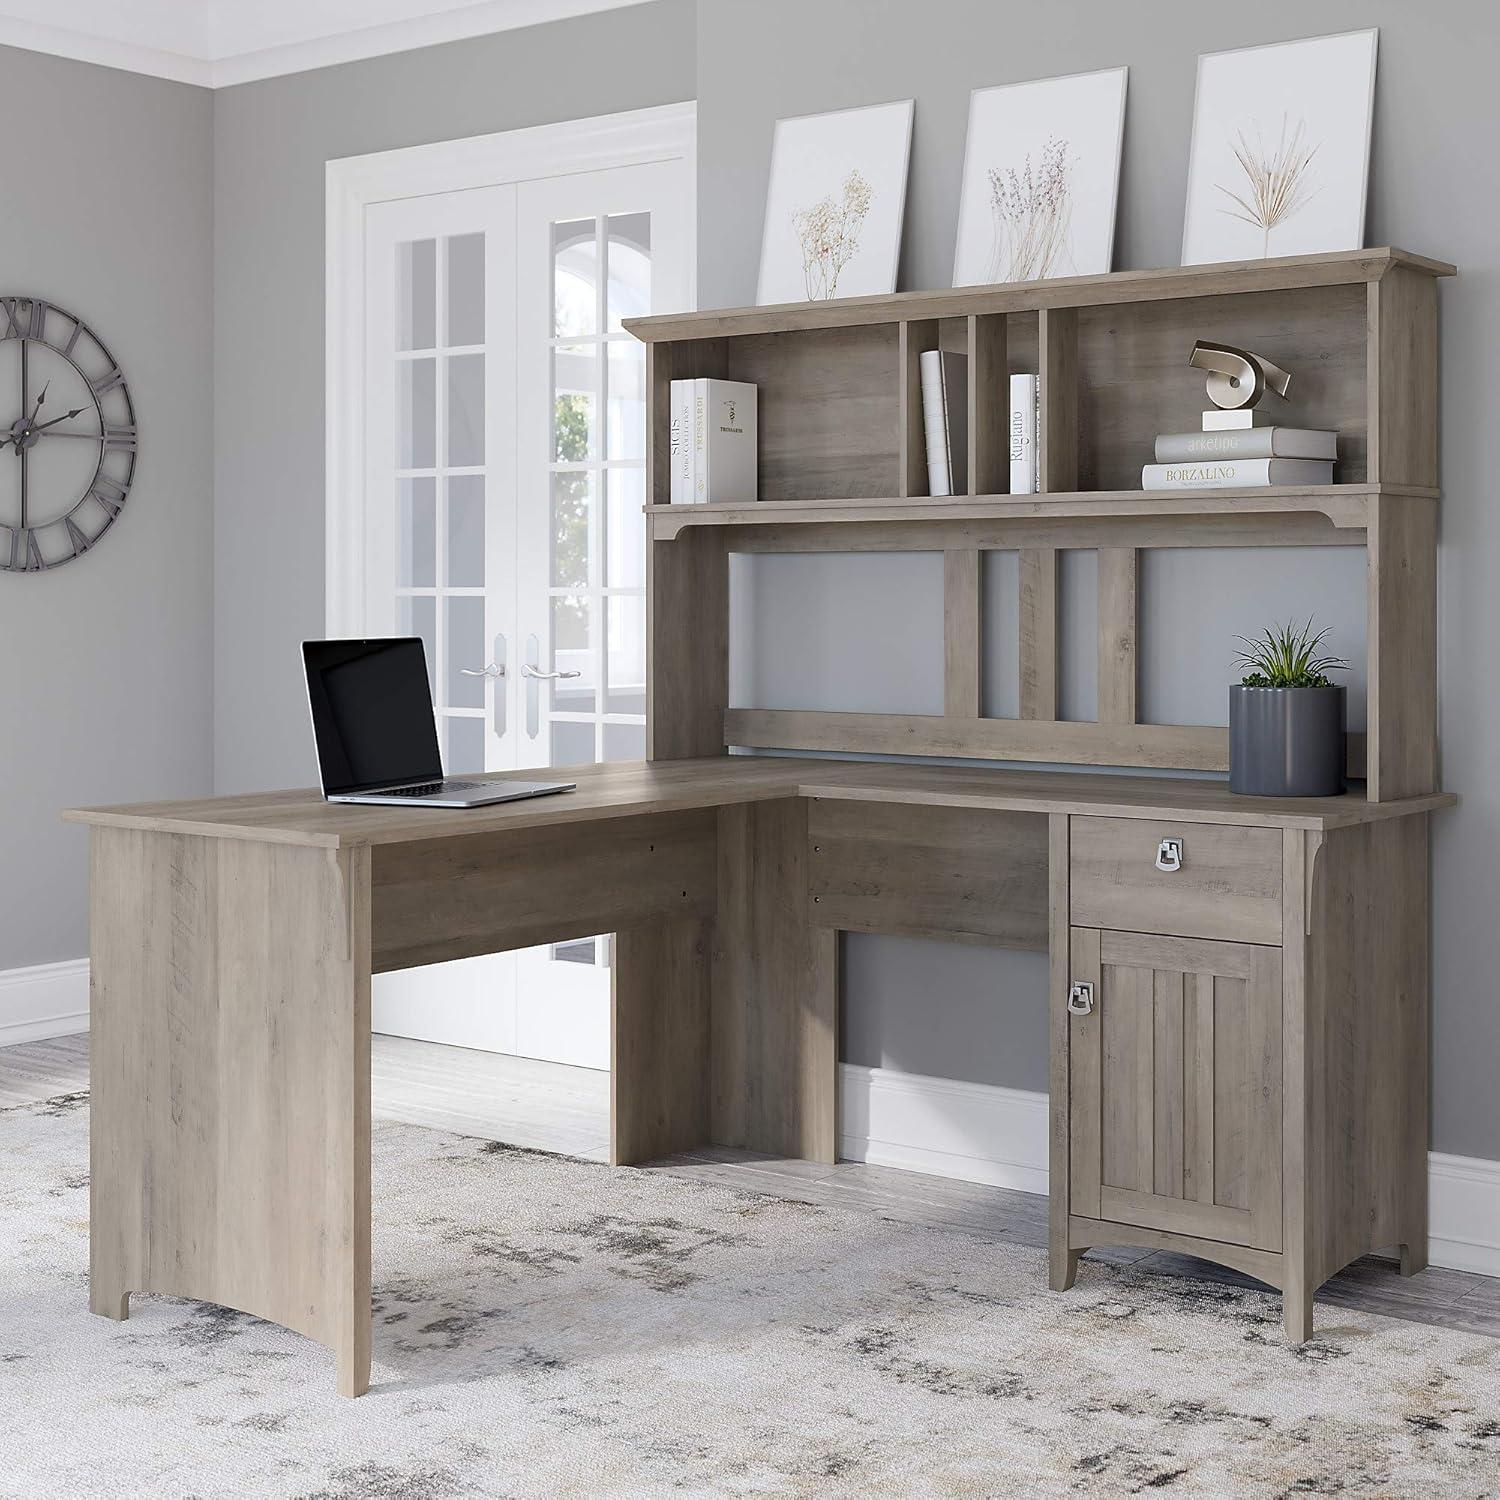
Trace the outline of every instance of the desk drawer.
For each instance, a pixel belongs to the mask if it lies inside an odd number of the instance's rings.
[[[1070,832],[1070,916],[1072,925],[1273,945],[1281,943],[1282,834],[1276,829],[1140,819],[1074,816]],[[1180,869],[1159,869],[1158,856],[1164,840],[1180,841]]]

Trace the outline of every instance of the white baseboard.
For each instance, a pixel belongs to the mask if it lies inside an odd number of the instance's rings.
[[[78,959],[0,971],[0,1047],[87,1031],[89,1023],[89,960]]]
[[[1048,1191],[1048,1099],[1043,1094],[842,1063],[840,1071],[840,1155],[846,1159],[1042,1194]]]
[[[1436,1153],[1429,1154],[1429,1256],[1430,1264],[1500,1276],[1500,1162]]]
[[[845,1159],[1042,1194],[1048,1187],[1048,1100],[1045,1094],[845,1064],[840,1069],[840,1156]],[[1500,1161],[1432,1153],[1429,1158],[1429,1258],[1432,1265],[1500,1276]]]

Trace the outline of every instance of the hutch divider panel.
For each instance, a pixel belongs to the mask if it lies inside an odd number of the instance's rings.
[[[1226,728],[1139,723],[1139,549],[1149,546],[1366,545],[1368,558],[1367,646],[1369,678],[1367,734],[1350,736],[1349,767],[1373,801],[1427,793],[1435,787],[1437,278],[1454,268],[1394,249],[644,319],[626,325],[650,346],[651,755],[659,759],[731,747],[966,756],[1209,771],[1227,770]],[[942,551],[945,586],[943,714],[924,717],[727,708],[727,551]],[[1197,336],[1241,344],[1274,357],[1293,372],[1291,398],[1272,420],[1338,430],[1340,483],[1324,487],[1143,493],[1133,487],[1160,431],[1193,429],[1207,398],[1186,354]],[[699,375],[754,381],[759,389],[760,497],[740,504],[668,506],[669,382]],[[1098,548],[1098,704],[1095,722],[1058,720],[1058,550]],[[919,355],[937,347],[968,355],[968,494],[928,499]],[[1019,718],[981,715],[983,550],[1020,551]],[[1008,376],[1039,374],[1039,495],[1008,495]],[[692,566],[672,549],[697,549]]]

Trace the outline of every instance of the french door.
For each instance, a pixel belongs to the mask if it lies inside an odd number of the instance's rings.
[[[449,774],[642,758],[645,752],[644,348],[621,328],[623,318],[689,305],[691,233],[681,160],[651,162],[387,200],[365,209],[363,631],[421,636],[425,643],[445,767]],[[378,1031],[607,1068],[609,938],[602,936],[376,977],[373,1000]]]

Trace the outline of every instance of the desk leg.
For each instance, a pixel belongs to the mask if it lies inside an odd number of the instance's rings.
[[[368,1389],[370,1355],[370,945],[368,849],[336,850],[97,827],[92,834],[91,925],[91,1308],[106,1316],[125,1316],[130,1291],[150,1291],[221,1304],[282,1324],[336,1351],[340,1392],[353,1397]]]
[[[612,978],[611,1158],[615,1165],[635,1164],[704,1145],[708,1142],[710,922],[697,917],[676,915],[616,933]]]
[[[713,974],[711,1139],[715,1144],[830,1163],[837,1157],[837,933],[811,924],[807,877],[808,849],[807,803],[800,798],[720,809],[718,837],[718,903]]]

